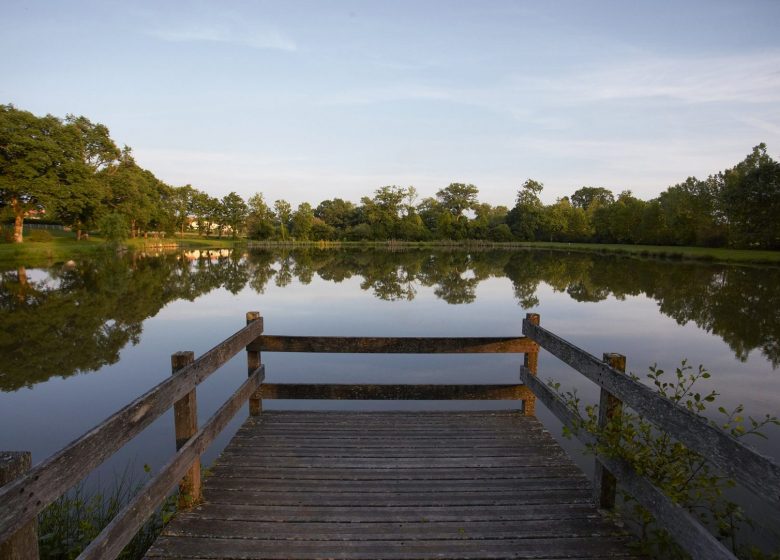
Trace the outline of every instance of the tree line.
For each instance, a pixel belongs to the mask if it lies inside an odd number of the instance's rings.
[[[548,205],[542,202],[543,183],[529,178],[522,184],[511,207],[480,202],[478,189],[474,184],[452,183],[431,197],[421,198],[415,187],[383,186],[356,203],[339,198],[323,200],[316,207],[306,201],[295,208],[283,198],[270,204],[259,191],[246,201],[234,191],[219,199],[191,186],[169,186],[135,163],[130,147],[118,148],[104,125],[71,115],[62,120],[50,115],[39,117],[10,105],[0,105],[0,211],[14,222],[13,241],[22,242],[24,217],[36,212],[74,229],[79,238],[83,230],[98,229],[111,237],[136,236],[154,232],[195,231],[203,235],[240,235],[259,240],[432,241],[440,240],[547,241],[730,247],[780,249],[780,164],[767,154],[766,144],[759,144],[739,164],[703,179],[691,177],[666,189],[656,198],[642,201],[626,189],[616,194],[605,187],[584,186]]]

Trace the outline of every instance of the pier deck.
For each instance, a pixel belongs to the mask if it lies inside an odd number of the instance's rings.
[[[584,558],[631,557],[627,537],[595,510],[590,483],[535,417],[509,412],[265,412],[249,418],[228,445],[206,479],[203,504],[176,517],[148,553],[148,558],[394,558]]]

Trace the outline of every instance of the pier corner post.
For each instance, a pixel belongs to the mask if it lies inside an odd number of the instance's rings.
[[[189,439],[194,436],[198,429],[196,388],[194,388],[174,404],[174,415],[176,446],[177,451],[186,444]],[[178,508],[183,510],[188,509],[201,502],[202,490],[201,465],[199,456],[193,463],[179,484]],[[176,375],[181,370],[194,362],[194,352],[190,351],[175,352],[171,357],[172,375]]]
[[[0,560],[39,560],[37,521],[33,519],[15,533],[6,541],[0,544]],[[0,452],[0,487],[12,482],[21,476],[31,468],[31,452]]]
[[[257,416],[261,414],[262,410],[262,405],[261,390],[259,389],[249,397],[249,412],[250,416]],[[260,351],[253,351],[247,350],[247,363],[248,375],[251,375],[261,364],[261,356]],[[246,321],[247,325],[262,318],[259,311],[250,311],[246,313]]]
[[[538,343],[533,342],[533,350],[525,353],[523,365],[534,375],[537,375],[539,347]],[[529,391],[527,396],[523,402],[523,415],[528,416],[535,416],[535,411],[536,397]],[[540,315],[535,313],[526,313],[525,320],[532,324],[536,325],[540,325]]]
[[[594,473],[594,499],[597,507],[604,509],[611,509],[615,507],[616,491],[616,479],[601,463],[596,457]],[[598,425],[600,429],[604,429],[611,420],[622,413],[623,402],[602,387],[600,393]],[[626,356],[616,353],[603,353],[603,361],[617,371],[625,374],[626,364]]]

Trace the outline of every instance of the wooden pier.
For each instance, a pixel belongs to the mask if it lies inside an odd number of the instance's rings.
[[[175,518],[149,552],[148,558],[472,558],[604,558],[632,556],[621,531],[595,510],[590,483],[535,418],[512,412],[460,413],[406,413],[266,412],[247,421],[222,454],[205,483],[205,503]]]
[[[245,327],[196,360],[192,352],[176,352],[171,359],[173,375],[28,472],[29,454],[0,455],[0,559],[35,560],[36,515],[173,406],[177,452],[82,553],[79,559],[114,559],[177,485],[179,512],[147,554],[149,558],[245,558],[249,559],[314,558],[631,558],[631,540],[598,510],[613,508],[617,484],[639,501],[695,560],[736,558],[690,512],[680,507],[622,460],[598,455],[592,484],[575,466],[534,416],[537,397],[565,424],[573,425],[573,412],[536,374],[539,349],[544,348],[601,387],[600,424],[606,423],[627,405],[774,507],[780,505],[780,465],[759,454],[703,418],[663,398],[625,373],[625,357],[612,353],[598,359],[539,326],[539,315],[529,314],[523,322],[523,336],[455,338],[314,337],[263,335],[263,317],[250,311]],[[491,385],[405,385],[267,384],[260,352],[387,353],[514,353],[522,355],[518,383]],[[499,412],[332,412],[262,411],[266,399],[509,399],[519,401],[518,410]],[[199,427],[197,420],[196,386],[241,350],[246,350],[248,378],[215,414]],[[248,400],[249,416],[206,477],[201,474],[200,456]],[[581,432],[576,435],[588,443],[590,435]]]

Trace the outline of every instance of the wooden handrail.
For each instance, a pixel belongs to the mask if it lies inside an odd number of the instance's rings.
[[[674,502],[645,478],[640,476],[624,461],[599,455],[598,459],[632,495],[641,504],[654,516],[659,524],[668,531],[680,546],[689,553],[694,560],[736,560],[735,556],[692,515]],[[569,426],[575,426],[577,418],[574,413],[559,396],[542,382],[524,366],[520,368],[520,378],[562,423]],[[595,439],[590,433],[578,429],[574,434],[585,444],[595,444]]]
[[[260,386],[265,377],[264,366],[260,366],[198,431],[195,435],[184,444],[169,463],[140,490],[78,557],[79,560],[97,560],[116,557],[131,540],[153,512],[161,505],[170,491],[215,438],[225,427],[248,399]]]
[[[754,450],[713,424],[706,418],[695,414],[669,400],[659,396],[653,389],[627,376],[585,351],[541,327],[524,319],[523,333],[537,342],[542,347],[606,390],[686,446],[711,461],[713,465],[751,490],[775,507],[780,506],[780,464]]]
[[[260,394],[263,399],[317,399],[340,400],[506,400],[523,400],[534,397],[525,385],[519,384],[465,385],[413,385],[395,384],[373,385],[349,384],[264,384],[260,389]]]
[[[262,335],[248,345],[248,351],[324,353],[397,353],[412,354],[435,353],[526,353],[538,350],[537,344],[525,337],[364,337],[302,336],[270,335]]]
[[[39,464],[22,477],[0,489],[0,543],[5,541],[40,512],[150,424],[179,400],[262,333],[264,323],[261,319],[252,322],[204,354],[176,375],[167,379],[46,460]]]

